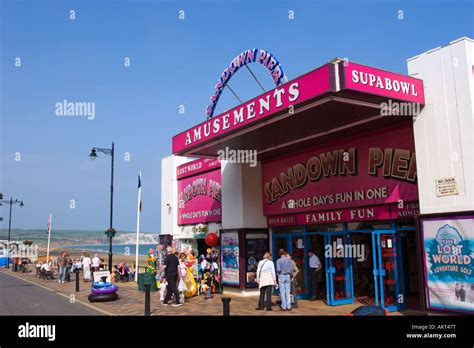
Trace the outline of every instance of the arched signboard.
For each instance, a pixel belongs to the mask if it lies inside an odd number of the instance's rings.
[[[214,111],[222,91],[232,76],[240,68],[250,63],[255,62],[261,64],[269,71],[276,86],[278,86],[287,81],[287,79],[281,66],[277,59],[270,53],[261,49],[250,49],[241,53],[233,59],[228,67],[222,73],[216,85],[214,94],[210,97],[211,103],[206,110],[207,119],[213,117]]]

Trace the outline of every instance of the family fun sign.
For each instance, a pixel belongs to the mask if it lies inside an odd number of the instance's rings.
[[[280,86],[282,83],[288,81],[281,66],[277,59],[269,52],[261,49],[250,49],[241,53],[233,59],[228,67],[224,69],[216,85],[214,94],[210,97],[211,103],[206,110],[206,114],[208,118],[213,117],[214,111],[220,96],[227,83],[231,78],[241,67],[254,62],[261,64],[268,70],[276,86]]]
[[[299,225],[328,224],[335,223],[373,220],[382,220],[395,219],[408,216],[413,217],[419,213],[419,209],[418,202],[410,202],[402,205],[402,208],[397,204],[376,206],[360,207],[327,211],[319,211],[295,214],[276,215],[267,217],[268,226],[273,227]]]

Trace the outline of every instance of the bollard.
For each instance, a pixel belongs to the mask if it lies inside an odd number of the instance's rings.
[[[221,299],[223,303],[223,316],[230,316],[230,306],[231,298],[230,298],[225,297]]]
[[[145,288],[145,316],[150,316],[150,290],[151,284],[144,284]]]
[[[78,292],[80,291],[79,286],[79,270],[77,269],[74,271],[76,275],[75,279],[75,283],[76,287],[75,291]]]

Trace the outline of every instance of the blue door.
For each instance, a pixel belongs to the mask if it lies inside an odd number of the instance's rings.
[[[373,255],[374,275],[375,293],[376,305],[380,306],[390,311],[398,310],[403,304],[403,296],[399,280],[399,267],[398,262],[399,250],[398,235],[395,230],[382,230],[378,231],[373,231],[372,235]]]
[[[354,302],[353,271],[352,268],[352,255],[347,255],[350,250],[351,240],[350,235],[346,233],[330,233],[325,236],[325,244],[327,249],[325,253],[326,284],[327,294],[327,303],[330,305],[338,305],[352,303]]]
[[[299,272],[296,280],[295,281],[295,291],[298,299],[308,298],[307,287],[307,280],[305,276],[307,271],[306,262],[307,257],[305,252],[306,244],[305,236],[300,231],[295,231],[291,233],[279,234],[273,234],[273,244],[272,242],[273,257],[275,264],[279,257],[277,252],[281,249],[284,249],[288,251],[297,265]],[[279,292],[275,289],[274,293]]]

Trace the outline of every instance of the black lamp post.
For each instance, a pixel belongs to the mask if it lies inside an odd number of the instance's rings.
[[[8,204],[10,205],[9,214],[9,222],[8,237],[7,256],[7,268],[9,268],[10,250],[11,225],[12,211],[12,206],[15,204],[19,204],[20,208],[24,206],[23,201],[21,201],[17,199],[13,200],[12,196],[10,199],[11,200],[2,200],[2,203]]]
[[[108,155],[111,155],[111,180],[110,201],[110,221],[109,228],[106,232],[107,237],[109,237],[109,261],[108,259],[109,267],[109,271],[112,272],[112,239],[115,235],[115,231],[113,228],[113,191],[114,169],[114,141],[111,149],[99,148],[95,148],[97,147],[92,148],[91,152],[89,156],[91,160],[95,160],[98,156],[97,157],[97,152],[101,152]]]

